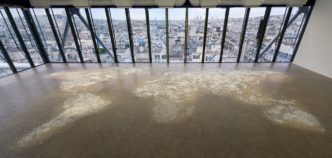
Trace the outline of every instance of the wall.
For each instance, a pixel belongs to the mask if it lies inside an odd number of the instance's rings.
[[[294,63],[298,65],[321,74],[328,77],[332,78],[332,16],[332,0],[317,0],[306,30],[301,43],[297,54],[295,58]]]

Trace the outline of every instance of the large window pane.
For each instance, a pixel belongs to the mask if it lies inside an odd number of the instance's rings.
[[[56,27],[56,29],[58,33],[59,38],[61,39],[62,44],[65,54],[66,58],[68,62],[80,62],[80,60],[77,51],[70,28],[68,23],[66,14],[64,9],[60,8],[53,8],[50,10],[52,15],[52,19]]]
[[[129,40],[128,29],[126,19],[125,9],[110,9],[114,34],[116,41],[115,40],[116,44],[117,54],[119,62],[132,62],[131,57],[130,47]]]
[[[11,26],[8,18],[4,10],[2,9],[0,9],[0,40],[1,40],[11,59],[13,63],[16,67],[18,71],[20,71],[26,69],[31,68],[31,67],[23,51]]]
[[[111,57],[115,55],[114,54],[112,50],[112,42],[110,36],[109,31],[106,14],[105,9],[98,9],[95,8],[91,9],[93,24],[95,31],[96,37],[100,39],[100,40],[101,41],[97,40],[97,43],[100,55],[100,58],[102,62],[114,62],[114,59]]]
[[[272,8],[267,26],[260,53],[258,62],[271,62],[273,58],[278,41],[279,34],[281,30],[283,24],[286,11],[286,7],[276,7]]]
[[[245,11],[245,8],[231,8],[230,11],[229,16],[226,36],[224,48],[223,58],[223,62],[236,62],[239,49],[240,37],[242,32],[242,28]]]
[[[165,62],[167,61],[166,48],[166,34],[165,9],[149,9],[150,30],[151,43],[152,57],[152,61],[155,62]]]
[[[63,60],[60,54],[59,49],[53,34],[52,29],[50,25],[46,14],[45,9],[30,9],[31,14],[32,16],[38,32],[49,58],[51,62],[63,62]]]
[[[298,8],[293,8],[291,16],[290,21],[291,22],[287,28],[279,51],[278,56],[276,61],[279,62],[290,62],[292,56],[294,52],[295,45],[296,45],[299,34],[300,33],[305,19],[304,12],[303,12]],[[295,18],[295,20],[293,21],[291,20]]]
[[[264,18],[264,16],[266,8],[251,8],[246,31],[245,38],[243,43],[242,52],[240,59],[241,62],[254,62],[255,56],[256,56],[258,39],[257,37],[257,33],[261,22]]]
[[[133,45],[135,57],[135,61],[138,62],[149,62],[149,54],[148,45],[147,34],[146,19],[145,10],[143,9],[129,9],[131,22],[132,32]]]
[[[221,49],[221,42],[223,31],[224,22],[225,14],[225,9],[217,8],[210,8],[209,11],[208,24],[206,42],[205,62],[219,62],[219,60]]]
[[[176,8],[176,9],[173,8],[168,10],[169,16],[168,18],[169,22],[169,48],[169,54],[170,62],[183,62],[184,58],[184,54],[185,30],[185,9]]]
[[[188,11],[188,56],[187,61],[190,62],[200,62],[202,61],[202,57],[203,45],[205,17],[206,9],[204,8],[190,8]]]
[[[97,62],[96,54],[95,51],[93,43],[91,39],[91,35],[87,21],[85,10],[85,9],[80,8],[78,14],[73,14],[73,22],[77,32],[78,39],[84,62]],[[82,22],[85,21],[86,23]]]
[[[18,28],[19,32],[22,37],[26,47],[27,47],[29,53],[35,65],[41,65],[43,62],[42,58],[41,58],[39,50],[38,50],[35,42],[30,31],[27,23],[26,22],[21,9],[15,8],[11,8],[10,11]]]

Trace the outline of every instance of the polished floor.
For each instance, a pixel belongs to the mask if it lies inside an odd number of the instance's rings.
[[[0,79],[0,158],[7,158],[149,158],[214,158],[218,157],[237,158],[327,158],[332,156],[332,79],[320,75],[295,65],[287,64],[240,64],[227,63],[223,64],[134,64],[122,64],[118,65],[106,64],[48,64]]]

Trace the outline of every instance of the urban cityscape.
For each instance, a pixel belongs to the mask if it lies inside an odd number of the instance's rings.
[[[188,26],[186,30],[186,8],[168,8],[168,31],[166,25],[166,10],[162,8],[149,9],[149,16],[152,62],[167,62],[167,30],[169,35],[168,37],[169,55],[170,62],[183,62],[185,57],[184,52],[187,49],[187,62],[201,62],[204,57],[204,62],[219,62],[220,54],[222,46],[221,42],[223,34],[225,13],[226,9],[220,8],[209,8],[205,48],[205,56],[203,57],[203,43],[205,27],[206,8],[188,8]],[[129,24],[126,18],[125,9],[115,8],[109,9],[111,20],[111,26],[108,25],[106,13],[104,8],[91,8],[89,11],[91,16],[93,29],[96,35],[98,51],[101,62],[114,62],[114,55],[112,41],[109,27],[113,30],[116,53],[119,62],[132,62],[128,26],[130,23],[134,56],[136,62],[149,62],[149,56],[148,35],[145,9],[137,8],[129,9],[130,20]],[[246,8],[230,8],[224,47],[223,48],[223,62],[236,62],[238,56],[243,25]],[[6,13],[4,9],[0,9],[0,39],[14,64],[19,71],[25,69],[30,68],[28,61],[22,49]],[[287,11],[287,7],[274,7],[271,11],[261,49],[259,56],[259,62],[271,62],[275,51],[279,35],[284,22],[284,18]],[[61,8],[54,8],[50,10],[52,17],[52,21],[55,25],[55,29],[61,41],[67,62],[80,62],[80,60],[74,40],[73,34],[69,26],[65,9]],[[75,28],[75,33],[78,39],[84,62],[97,62],[96,53],[88,23],[86,13],[84,8],[80,8],[75,12],[70,12]],[[33,16],[34,23],[36,24],[38,33],[41,37],[43,44],[51,62],[63,62],[62,58],[49,21],[45,9],[38,8],[29,10]],[[242,48],[240,62],[254,62],[255,57],[257,50],[257,33],[259,29],[261,20],[264,18],[265,8],[251,8]],[[289,62],[304,20],[304,12],[294,18],[287,28],[277,58],[277,62]],[[35,65],[41,65],[43,61],[40,55],[21,9],[11,8],[10,11],[33,61]],[[12,73],[5,60],[2,53],[0,53],[0,76],[4,76]],[[299,10],[299,8],[293,8],[291,19]],[[187,47],[185,48],[186,36],[188,30]]]

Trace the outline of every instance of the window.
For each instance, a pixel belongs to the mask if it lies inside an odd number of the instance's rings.
[[[231,8],[230,10],[228,22],[227,30],[224,48],[224,51],[222,59],[223,62],[236,62],[238,53],[239,51],[240,38],[242,31],[243,19],[244,21],[245,8]]]
[[[18,71],[20,71],[26,69],[31,68],[31,67],[19,43],[7,16],[4,10],[5,9],[0,9],[0,40],[1,40],[11,59],[17,70]]]
[[[110,13],[111,15],[113,28],[114,34],[116,41],[115,40],[116,46],[117,54],[119,62],[132,62],[131,57],[128,29],[126,19],[125,9],[110,9]]]
[[[86,16],[85,9],[81,8],[80,10],[73,15],[73,23],[77,32],[78,41],[79,43],[83,58],[84,62],[97,62],[96,54],[93,43],[91,39],[91,34],[89,28],[89,27]]]
[[[79,55],[78,57],[77,49],[74,42],[72,33],[68,23],[66,14],[64,9],[60,8],[53,8],[49,10],[51,11],[52,19],[56,27],[57,32],[62,44],[65,54],[66,58],[68,62],[80,62]]]
[[[168,20],[169,26],[168,30],[169,34],[169,54],[170,62],[183,62],[184,60],[184,50],[185,44],[184,46],[185,38],[185,14],[186,10],[181,8],[172,8],[168,10],[169,15],[168,16]]]
[[[205,62],[219,62],[219,60],[221,49],[221,43],[223,31],[224,22],[225,14],[225,9],[217,8],[210,8],[209,11],[208,22],[206,40]]]
[[[202,60],[203,45],[205,22],[206,9],[204,8],[190,8],[188,11],[188,56],[187,61],[190,62],[201,62]]]
[[[293,8],[291,15],[286,32],[285,32],[279,52],[277,57],[276,62],[290,62],[291,59],[294,52],[294,49],[296,45],[298,39],[299,33],[300,33],[305,20],[305,16],[303,15],[306,13],[306,9],[308,9],[304,7],[302,8]]]
[[[266,30],[261,49],[259,56],[259,62],[271,62],[273,58],[278,41],[278,37],[280,36],[280,32],[285,19],[286,11],[287,11],[286,7],[274,7],[276,8],[272,8],[271,11]]]
[[[99,51],[101,62],[114,62],[114,54],[112,50],[112,43],[109,31],[106,14],[105,9],[100,9],[94,8],[92,9],[91,10],[91,14],[93,23],[93,27],[95,31],[97,43]]]
[[[10,11],[14,19],[15,23],[18,28],[20,34],[31,57],[35,65],[39,65],[43,64],[43,61],[40,55],[40,53],[33,38],[28,26],[23,15],[22,10],[21,10],[17,8],[11,8]]]
[[[146,21],[145,10],[143,9],[129,9],[130,15],[131,24],[132,30],[133,48],[135,56],[135,61],[138,62],[149,62],[149,54],[148,43],[147,30]]]
[[[258,39],[257,35],[260,25],[264,18],[266,8],[262,8],[264,7],[260,8],[251,8],[247,25],[246,32],[242,48],[242,53],[240,59],[241,62],[254,62],[256,56],[257,50]]]
[[[38,33],[41,39],[47,53],[50,61],[53,62],[63,62],[63,60],[60,54],[58,46],[55,40],[54,33],[53,35],[52,29],[49,23],[46,13],[44,9],[30,9],[31,14],[33,18],[35,24],[37,28]]]
[[[149,9],[150,30],[151,43],[152,61],[155,62],[166,62],[167,58],[166,53],[166,32],[165,9]],[[161,58],[163,56],[166,58]]]
[[[183,63],[185,59],[189,62],[219,62],[220,55],[223,51],[222,62],[237,62],[238,56],[241,62],[255,62],[258,44],[262,44],[258,55],[258,62],[273,62],[274,56],[277,62],[290,62],[294,55],[296,46],[300,43],[299,38],[306,22],[306,17],[310,10],[311,6],[293,7],[292,12],[288,12],[290,7],[271,7],[271,11],[265,28],[260,28],[266,12],[267,7],[250,7],[245,33],[242,32],[247,7],[229,7],[228,24],[224,27],[226,8],[209,8],[208,17],[206,17],[207,8],[169,8],[166,16],[166,8],[147,8],[134,8],[129,8],[129,19],[124,8],[79,8],[69,7],[68,10],[73,22],[75,37],[69,23],[65,8],[52,8],[48,9],[38,8],[29,8],[28,13],[34,24],[38,37],[51,62],[64,62],[63,57],[55,37],[59,37],[65,57],[68,62],[81,62],[79,57],[78,50],[82,52],[84,62],[96,63],[98,54],[102,62],[115,62],[115,50],[118,61],[132,63],[132,53],[136,62],[149,62],[149,51],[148,34],[151,40],[151,52],[152,62],[161,63],[167,62],[167,49],[169,53],[169,61]],[[31,68],[30,64],[27,59],[26,52],[30,55],[34,64],[39,65],[44,63],[38,46],[27,22],[25,11],[20,8],[10,8],[7,16],[6,8],[0,7],[0,39],[11,60],[18,71]],[[7,74],[8,65],[0,53],[0,74]],[[23,51],[18,35],[22,37],[24,45],[28,52]],[[93,42],[89,22],[91,22],[91,28],[96,36],[96,43]],[[286,13],[290,13],[289,23],[285,25]],[[258,33],[265,29],[264,37],[258,38]],[[13,21],[9,20],[8,15],[13,15]],[[13,27],[18,27],[18,34],[14,31]],[[203,44],[205,32],[207,42]],[[203,57],[203,46],[205,46],[205,56]],[[147,22],[146,12],[149,16],[149,23]],[[54,29],[50,27],[51,21],[54,25]],[[281,47],[276,54],[277,46]],[[148,23],[150,31],[146,31]],[[73,39],[77,39],[78,47]],[[222,46],[222,38],[226,42]],[[88,22],[87,14],[91,17]],[[132,32],[127,32],[130,27]],[[263,38],[262,43],[258,42]],[[237,55],[241,51],[241,56]],[[112,38],[110,30],[113,34]]]

